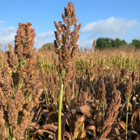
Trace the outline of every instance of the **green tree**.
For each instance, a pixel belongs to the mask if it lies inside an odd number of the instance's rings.
[[[47,43],[42,46],[43,49],[52,50],[54,49],[54,43],[52,41],[51,43]]]
[[[137,50],[138,49],[140,48],[140,40],[134,39],[133,39],[131,44],[135,46]]]
[[[116,40],[110,39],[111,41],[111,46],[114,48],[118,48],[123,45],[127,45],[127,44],[125,40],[121,40],[118,38],[114,39]]]
[[[114,48],[118,48],[123,45],[127,45],[127,44],[125,40],[121,40],[118,38],[115,39],[115,40],[111,38],[98,38],[96,42],[96,48],[101,49]]]
[[[109,40],[109,38],[98,38],[96,42],[96,48],[100,49],[104,49],[112,47],[111,46]]]

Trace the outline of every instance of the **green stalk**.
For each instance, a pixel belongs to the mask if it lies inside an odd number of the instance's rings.
[[[28,126],[28,140],[30,140],[30,128]]]
[[[63,83],[61,78],[61,87],[60,91],[59,104],[59,108],[58,121],[58,140],[61,140],[61,114],[62,106],[63,92]]]
[[[74,91],[75,93],[74,88],[74,84],[73,82],[72,87],[73,91],[72,100],[74,99],[75,95]]]

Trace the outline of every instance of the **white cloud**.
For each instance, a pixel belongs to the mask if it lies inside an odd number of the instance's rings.
[[[37,50],[42,47],[42,45],[48,42],[53,42],[54,40],[54,38],[55,36],[53,31],[49,31],[45,33],[41,33],[37,35],[36,36],[35,41],[35,45],[33,46],[35,46]]]
[[[135,20],[130,20],[128,21],[124,18],[117,18],[111,17],[105,20],[101,20],[87,24],[81,31],[81,33],[96,32],[94,33],[103,34],[115,34],[120,35],[118,34],[123,34],[127,31],[126,30],[132,27],[137,24],[137,21]]]
[[[1,21],[0,20],[0,24],[3,24],[5,22]]]
[[[0,33],[0,42],[2,46],[2,49],[3,51],[6,45],[7,47],[9,42],[11,44],[14,45],[14,35],[16,35],[16,28],[14,27],[9,27],[5,29],[1,32]]]
[[[92,46],[93,40],[89,39],[83,39],[77,42],[79,43],[77,43],[79,46],[79,48],[80,50],[82,45],[82,49],[87,48],[92,48]]]

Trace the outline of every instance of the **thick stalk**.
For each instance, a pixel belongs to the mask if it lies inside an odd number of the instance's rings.
[[[61,140],[61,114],[62,106],[63,92],[63,83],[61,79],[61,87],[60,91],[59,104],[59,108],[58,121],[58,140]]]

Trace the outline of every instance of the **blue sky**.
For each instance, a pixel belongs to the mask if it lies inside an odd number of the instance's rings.
[[[19,0],[0,0],[0,42],[3,48],[8,45],[8,43],[14,44],[14,36],[17,30],[19,22],[23,23],[32,22],[32,28],[35,28],[36,37],[34,47],[38,49],[44,44],[49,42],[53,42],[55,38],[54,33],[56,29],[54,25],[54,21],[59,22],[59,21],[63,22],[61,14],[64,13],[64,7],[67,7],[68,2],[72,2],[76,10],[76,16],[78,20],[77,24],[82,23],[80,31],[79,30],[80,37],[78,41],[79,47],[88,48],[92,48],[92,44],[93,40],[99,37],[107,37],[115,39],[116,38],[125,39],[129,43],[134,39],[140,39],[140,0],[95,0],[70,0],[72,1],[64,0],[23,0],[25,1]]]

